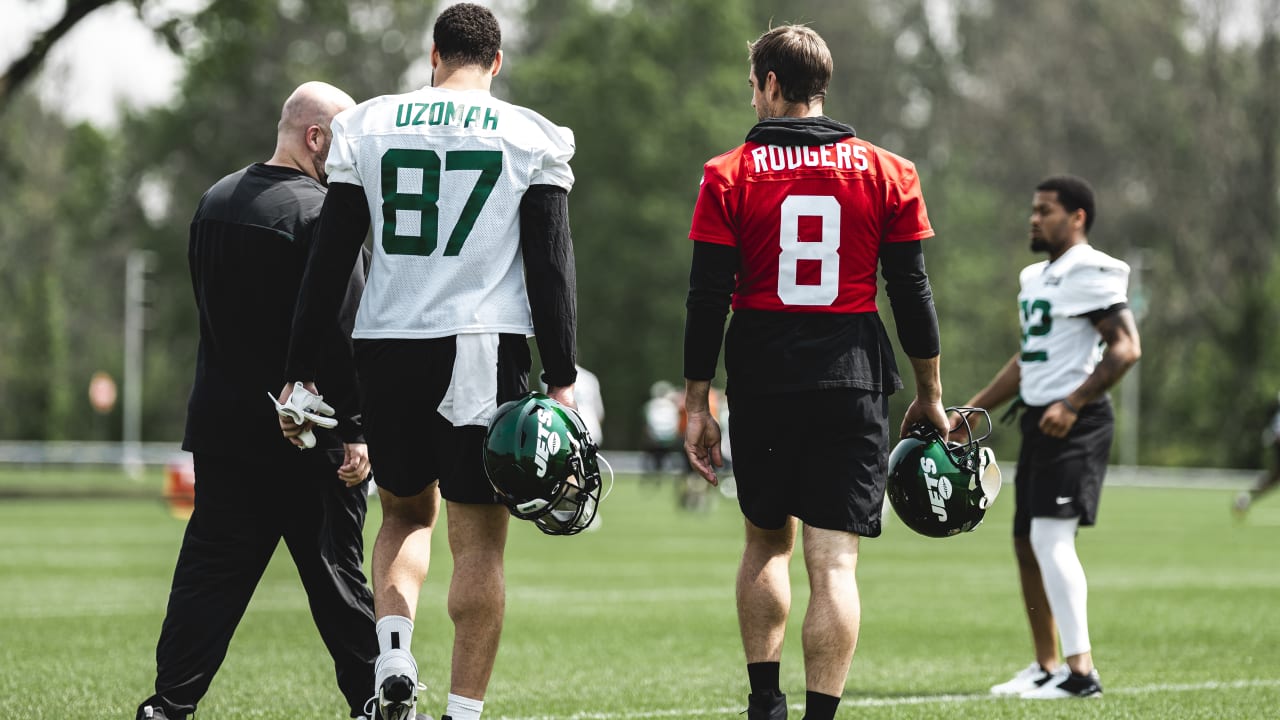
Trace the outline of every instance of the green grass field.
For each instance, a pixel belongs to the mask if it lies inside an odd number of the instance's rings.
[[[1261,503],[1244,524],[1231,520],[1228,491],[1112,488],[1105,491],[1100,527],[1081,533],[1080,551],[1089,575],[1092,638],[1107,695],[1100,700],[1041,703],[989,699],[985,689],[1024,666],[1031,658],[1008,538],[1011,496],[1002,497],[977,533],[946,540],[921,539],[894,522],[881,538],[863,542],[859,575],[863,614],[862,635],[839,718],[1257,718],[1280,717],[1280,496]],[[746,680],[737,633],[732,586],[741,540],[737,504],[719,498],[705,514],[679,511],[672,490],[622,478],[603,508],[601,530],[571,538],[546,538],[524,523],[514,528],[508,556],[508,612],[505,635],[486,705],[486,718],[541,719],[736,718],[745,707]],[[159,474],[136,485],[112,473],[0,472],[0,718],[129,718],[153,682],[155,644],[184,523],[171,517],[158,499]],[[342,718],[346,712],[288,556],[278,553],[238,631],[225,664],[201,706],[200,720]],[[441,532],[418,614],[414,648],[428,690],[419,709],[437,716],[443,708],[451,632],[443,601],[450,563]],[[783,684],[793,703],[804,700],[798,625],[808,598],[801,565],[795,562],[793,619],[783,662]],[[17,490],[55,491],[61,487],[85,496],[102,489],[127,495],[119,498],[21,498]],[[380,518],[375,501],[368,536]]]

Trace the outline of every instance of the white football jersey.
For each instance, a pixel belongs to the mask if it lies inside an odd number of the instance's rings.
[[[1028,405],[1043,406],[1066,397],[1092,373],[1102,353],[1102,337],[1085,314],[1127,302],[1129,265],[1097,250],[1087,243],[1074,246],[1053,262],[1043,261],[1024,268],[1020,275],[1020,292],[1018,298],[1022,328],[1022,345],[1020,357],[1020,395]]]
[[[332,122],[333,137],[326,167],[329,181],[363,186],[368,201],[373,235],[373,260],[354,328],[354,338],[431,338],[470,333],[533,333],[520,249],[519,208],[521,199],[530,185],[545,184],[571,189],[574,177],[568,163],[575,151],[572,131],[555,125],[534,111],[499,100],[484,90],[461,91],[426,87],[413,92],[373,98],[337,115]]]

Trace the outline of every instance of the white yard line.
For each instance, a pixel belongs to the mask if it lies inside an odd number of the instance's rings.
[[[501,716],[498,720],[637,720],[663,718],[717,716],[731,717],[741,713],[745,710],[745,703],[739,706],[698,709],[681,709],[621,712],[584,712],[568,715]],[[1139,695],[1166,692],[1192,692],[1263,687],[1280,687],[1280,679],[1258,679],[1256,680],[1210,681],[1198,683],[1159,684],[1113,688],[1105,691],[1105,695]],[[950,704],[989,701],[1007,701],[1011,698],[998,698],[984,693],[980,694],[847,698],[841,701],[841,707],[877,707],[934,704]],[[803,705],[791,705],[792,710],[803,711]]]

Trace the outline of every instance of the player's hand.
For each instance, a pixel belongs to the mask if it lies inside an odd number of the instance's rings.
[[[721,431],[718,423],[707,410],[688,413],[684,443],[684,449],[691,465],[708,483],[714,486],[718,486],[718,478],[714,468],[723,466],[720,444],[721,440]]]
[[[1041,432],[1050,437],[1059,438],[1065,438],[1075,423],[1078,417],[1076,413],[1072,412],[1062,401],[1057,401],[1047,407],[1039,423],[1039,428]]]
[[[575,385],[569,385],[560,387],[548,387],[547,396],[568,407],[577,409],[574,390]]]
[[[316,425],[327,428],[336,427],[338,420],[332,417],[335,410],[324,402],[313,382],[302,383],[298,382],[285,385],[278,399],[268,395],[276,408],[282,433],[292,444],[301,449],[314,448],[315,440],[312,428]]]
[[[940,399],[932,402],[925,401],[917,396],[909,406],[904,417],[900,430],[900,436],[905,437],[912,425],[919,423],[927,424],[936,428],[943,442],[948,441],[950,423]]]
[[[344,462],[337,472],[338,476],[347,487],[353,487],[360,484],[368,477],[371,467],[368,455],[367,445],[363,443],[344,443]]]

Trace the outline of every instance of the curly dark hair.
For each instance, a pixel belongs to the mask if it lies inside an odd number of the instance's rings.
[[[1096,212],[1094,191],[1087,181],[1081,178],[1070,175],[1058,175],[1046,178],[1037,185],[1036,190],[1044,192],[1056,191],[1058,201],[1068,213],[1072,213],[1082,208],[1086,215],[1084,230],[1088,233],[1095,219]]]
[[[449,7],[438,16],[433,29],[433,40],[443,62],[457,66],[477,65],[488,69],[493,65],[501,45],[501,30],[497,19],[488,9],[472,3],[459,3]]]

